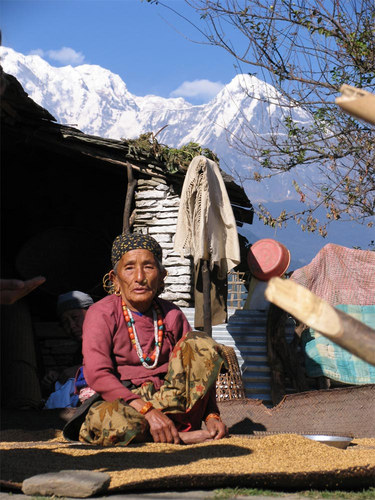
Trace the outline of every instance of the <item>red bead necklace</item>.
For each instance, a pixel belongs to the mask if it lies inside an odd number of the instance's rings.
[[[122,299],[122,308],[125,321],[127,325],[129,336],[133,347],[136,351],[139,358],[142,364],[145,368],[151,369],[157,366],[158,361],[163,340],[164,328],[163,320],[159,306],[154,301],[153,304],[152,310],[154,326],[155,348],[150,354],[143,353],[136,331],[134,318],[130,309],[128,309],[124,301]]]

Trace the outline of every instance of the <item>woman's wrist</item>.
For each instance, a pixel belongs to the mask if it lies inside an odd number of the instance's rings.
[[[139,410],[138,410],[140,414],[145,415],[154,408],[151,402],[146,402],[143,407]]]
[[[133,400],[128,404],[131,406],[138,412],[143,415],[145,415],[154,408],[151,402],[146,402],[140,398],[138,398]]]
[[[211,419],[215,419],[219,421],[222,421],[220,415],[217,413],[212,413],[214,412],[210,413],[206,416],[204,420],[206,424],[207,422],[207,421]]]

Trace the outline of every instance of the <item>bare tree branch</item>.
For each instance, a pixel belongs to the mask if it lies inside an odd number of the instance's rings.
[[[299,219],[300,215],[282,213],[279,218],[272,218],[260,209],[260,215],[271,224],[283,224],[289,217],[299,221],[308,230],[325,232],[325,224],[320,226],[312,216],[313,209],[322,205],[326,207],[327,220],[348,217],[371,225],[375,210],[375,129],[345,114],[333,101],[344,83],[375,93],[375,2],[371,0],[184,0],[200,16],[201,22],[193,24],[197,29],[198,42],[220,47],[230,54],[252,75],[262,70],[262,78],[276,89],[274,94],[259,97],[252,88],[243,88],[248,99],[260,99],[269,104],[275,104],[283,110],[283,115],[278,124],[270,123],[270,133],[264,136],[245,123],[242,130],[235,134],[228,132],[228,139],[242,154],[246,154],[256,167],[249,178],[260,181],[276,174],[313,166],[319,175],[306,186],[300,186],[295,182],[294,186],[302,201],[310,202],[305,211],[306,219]],[[296,110],[303,110],[309,119],[302,123],[296,120]]]

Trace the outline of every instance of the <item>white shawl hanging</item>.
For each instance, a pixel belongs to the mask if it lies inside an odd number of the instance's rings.
[[[209,261],[211,270],[217,264],[219,271],[219,277],[224,278],[228,272],[240,263],[240,252],[238,236],[235,219],[223,179],[218,166],[215,162],[203,156],[197,156],[190,163],[185,179],[181,196],[176,233],[174,241],[174,250],[182,256],[187,255],[193,256],[195,265],[201,259]]]

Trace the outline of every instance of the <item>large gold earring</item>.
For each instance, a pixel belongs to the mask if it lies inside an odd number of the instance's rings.
[[[121,291],[118,289],[116,289],[114,293],[116,296],[121,296]]]
[[[109,294],[111,294],[115,293],[115,291],[113,282],[110,277],[110,273],[106,273],[103,278],[102,281],[103,287],[105,291]]]

